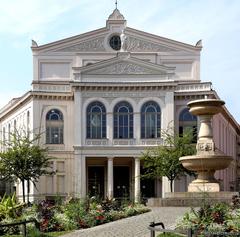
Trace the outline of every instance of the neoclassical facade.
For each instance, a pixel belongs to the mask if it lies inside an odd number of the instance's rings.
[[[41,144],[48,147],[50,156],[54,157],[51,168],[56,171],[55,175],[42,177],[35,188],[31,188],[32,199],[49,198],[55,195],[83,197],[87,195],[99,195],[103,197],[122,197],[129,196],[137,202],[141,196],[146,197],[160,197],[169,191],[169,184],[166,178],[154,180],[141,180],[142,164],[139,158],[145,149],[163,144],[161,133],[162,129],[166,129],[170,126],[174,126],[177,132],[182,133],[185,129],[191,127],[196,134],[198,123],[197,118],[189,114],[186,106],[189,101],[206,97],[214,98],[218,97],[216,92],[212,90],[211,82],[200,82],[200,55],[202,47],[200,40],[196,45],[190,45],[151,34],[128,27],[125,18],[116,8],[106,21],[106,26],[96,30],[58,41],[43,45],[32,42],[33,62],[33,74],[32,89],[21,97],[13,100],[0,111],[1,140],[10,139],[9,134],[15,129],[22,129],[29,132],[42,133]],[[217,176],[222,183],[222,190],[236,189],[238,176],[237,172],[239,155],[239,125],[225,108],[223,113],[216,118],[215,138],[219,139],[219,127],[225,131],[220,137],[225,140],[216,142],[221,150],[234,156],[233,164],[225,171],[221,171]],[[190,177],[183,177],[175,183],[175,191],[186,191]],[[17,185],[17,193],[21,198],[21,185]]]

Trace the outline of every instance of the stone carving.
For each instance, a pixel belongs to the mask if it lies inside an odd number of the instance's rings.
[[[150,42],[138,38],[132,37],[134,36],[129,36],[127,42],[126,51],[139,52],[151,52],[149,51],[157,52],[162,51],[160,52],[174,51],[178,51],[175,49],[171,48],[154,43]]]
[[[127,35],[126,37],[125,33],[123,29],[122,32],[120,36],[121,42],[121,50],[119,51],[123,52],[126,51],[126,45]]]
[[[213,151],[213,144],[211,143],[198,143],[198,150],[201,151]]]
[[[140,66],[132,63],[124,62],[120,62],[113,65],[107,66],[103,68],[98,69],[87,72],[85,73],[88,74],[161,74],[160,72],[156,70],[156,71]]]
[[[100,51],[106,51],[104,45],[104,37],[100,37],[88,41],[82,42],[78,44],[61,49],[57,50],[58,51],[65,51],[69,52],[76,51],[85,51],[83,52],[90,51],[88,52],[95,51],[93,52]]]

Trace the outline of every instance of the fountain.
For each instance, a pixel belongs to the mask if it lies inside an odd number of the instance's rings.
[[[213,115],[217,114],[222,111],[222,106],[225,104],[224,101],[215,99],[203,99],[199,100],[196,100],[188,103],[189,111],[194,115],[199,116],[200,120],[200,127],[198,137],[197,145],[196,147],[197,151],[196,155],[181,157],[180,161],[185,168],[189,170],[197,172],[197,179],[190,183],[188,187],[188,192],[220,192],[220,187],[218,182],[214,176],[215,171],[227,168],[230,164],[233,159],[232,157],[226,155],[215,147],[215,144],[213,140],[212,123],[212,119]]]
[[[148,200],[148,206],[192,206],[199,207],[203,202],[211,204],[219,202],[231,203],[233,195],[238,195],[238,192],[220,192],[220,186],[214,175],[215,171],[227,168],[234,158],[226,155],[215,147],[215,144],[213,140],[212,121],[212,117],[216,114],[220,113],[224,104],[224,101],[215,99],[203,99],[197,100],[188,103],[188,107],[190,108],[190,112],[200,118],[200,127],[198,136],[197,149],[196,155],[181,157],[180,161],[185,168],[189,170],[197,172],[197,178],[188,185],[188,192],[177,192],[165,193],[164,198],[152,198]]]

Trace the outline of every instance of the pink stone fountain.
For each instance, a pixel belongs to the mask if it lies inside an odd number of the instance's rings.
[[[219,184],[214,176],[215,171],[227,168],[230,164],[233,159],[232,157],[226,155],[215,147],[215,144],[213,140],[212,123],[212,119],[213,115],[217,114],[222,111],[222,107],[225,103],[224,101],[215,99],[203,99],[199,100],[196,100],[188,103],[188,106],[192,114],[198,116],[200,120],[200,127],[198,137],[197,145],[196,147],[197,151],[197,155],[181,157],[180,161],[185,168],[189,170],[197,172],[197,179],[190,183],[188,187],[188,192],[219,192],[220,188]]]

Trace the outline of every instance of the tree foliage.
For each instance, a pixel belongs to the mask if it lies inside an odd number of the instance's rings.
[[[11,139],[3,144],[4,149],[0,153],[0,171],[1,179],[11,181],[16,181],[20,180],[22,182],[23,194],[23,200],[25,203],[25,187],[24,183],[27,182],[28,190],[29,188],[30,181],[36,186],[37,181],[39,180],[40,176],[45,175],[53,174],[53,172],[48,169],[50,165],[50,158],[47,154],[47,150],[39,146],[37,142],[41,136],[36,136],[32,139],[27,135],[23,135],[15,131],[16,132],[10,135]]]
[[[194,173],[188,170],[183,167],[179,160],[180,157],[195,154],[195,145],[192,144],[192,131],[185,131],[181,137],[177,134],[174,135],[173,129],[168,129],[162,132],[162,136],[163,138],[164,144],[154,148],[150,148],[145,151],[142,155],[141,159],[143,160],[145,174],[141,177],[146,178],[158,178],[166,176],[170,182],[171,193],[173,190],[173,181],[178,178],[182,175],[187,174],[193,175]]]

